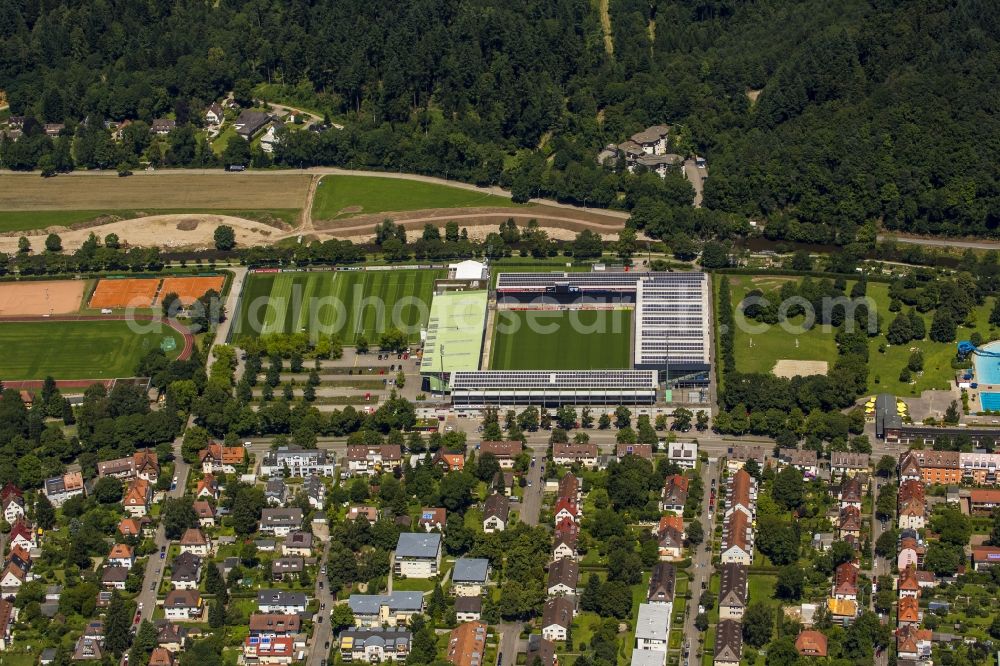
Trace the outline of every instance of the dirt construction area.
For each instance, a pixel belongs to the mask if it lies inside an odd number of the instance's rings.
[[[65,314],[77,312],[80,308],[86,283],[79,280],[63,280],[61,281],[46,281],[0,284],[0,316]]]
[[[169,277],[163,279],[156,302],[158,305],[166,294],[176,293],[185,307],[190,305],[210,290],[214,290],[221,293],[224,282],[224,276],[178,277]]]
[[[794,360],[785,359],[780,359],[776,363],[772,372],[776,376],[786,378],[791,378],[796,376],[825,375],[828,370],[828,363],[824,361]]]
[[[124,308],[128,307],[145,308],[151,307],[157,294],[157,289],[162,281],[158,278],[150,279],[102,279],[98,283],[88,305],[92,308]]]

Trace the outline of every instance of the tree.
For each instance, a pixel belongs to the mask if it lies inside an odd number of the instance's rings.
[[[216,250],[225,251],[232,250],[236,244],[236,237],[234,229],[230,226],[226,225],[219,225],[214,232],[214,242]]]
[[[476,485],[476,480],[469,474],[463,471],[450,473],[442,478],[439,487],[439,492],[441,505],[450,511],[461,513],[472,503],[472,491]]]
[[[887,330],[886,337],[887,341],[893,345],[900,345],[905,344],[911,340],[913,333],[909,316],[899,312],[890,324]]]
[[[261,510],[266,506],[263,490],[259,488],[240,484],[233,497],[231,518],[233,527],[237,534],[241,536],[247,536],[254,533],[257,529]]]
[[[119,657],[128,648],[130,641],[130,632],[132,615],[127,603],[120,595],[118,590],[114,590],[105,616],[105,650]]]
[[[703,632],[707,631],[709,625],[709,621],[708,617],[706,613],[699,613],[695,619],[695,627],[698,631]]]
[[[600,606],[601,588],[601,583],[600,579],[596,573],[591,573],[588,577],[587,582],[581,597],[581,610],[591,612],[596,612]]]
[[[218,567],[212,562],[208,562],[206,566],[205,583],[205,589],[207,593],[214,595],[224,603],[228,603],[228,589],[225,581]]]
[[[55,510],[47,496],[43,493],[38,493],[35,506],[35,519],[39,528],[46,530],[52,529],[55,526],[56,520]]]
[[[343,630],[354,626],[355,620],[353,613],[348,604],[335,604],[331,612],[330,619],[331,629],[335,635]]]
[[[924,568],[933,572],[938,576],[944,576],[953,575],[957,570],[962,560],[961,551],[950,544],[946,544],[939,541],[932,541],[928,547],[924,560]]]
[[[636,233],[634,229],[625,226],[619,233],[619,237],[615,246],[615,250],[619,258],[625,262],[629,263],[637,248]]]
[[[957,424],[960,419],[960,412],[958,404],[956,400],[952,400],[950,404],[946,409],[943,420],[946,424],[953,425]]]
[[[774,620],[771,606],[766,602],[758,600],[751,602],[747,608],[743,618],[742,628],[744,640],[752,647],[760,648],[769,642],[773,633],[774,626]]]
[[[887,484],[882,486],[876,499],[875,514],[879,520],[887,520],[892,518],[895,513],[897,501],[897,487],[893,484]]]
[[[51,233],[46,237],[45,246],[46,251],[52,253],[57,253],[62,251],[62,244],[60,236],[54,233]]]
[[[693,546],[701,545],[704,537],[704,529],[701,523],[697,521],[693,521],[688,526],[686,530],[686,538],[689,544]]]
[[[21,236],[18,240],[18,249],[19,253],[23,254],[27,254],[31,251],[31,247],[29,239],[27,237]]]
[[[896,468],[896,459],[889,455],[883,455],[879,460],[876,467],[876,475],[886,478],[893,474]]]
[[[672,415],[673,418],[672,429],[679,430],[686,433],[691,428],[693,413],[689,410],[685,408],[676,408]]]
[[[876,542],[874,548],[875,555],[885,558],[893,557],[896,553],[896,549],[898,537],[896,530],[892,529],[881,532]]]
[[[631,411],[627,408],[623,406],[618,406],[615,411],[615,427],[620,429],[631,426]]]
[[[148,663],[150,654],[157,646],[157,630],[154,624],[147,619],[143,619],[139,626],[133,641],[129,656],[129,666],[144,666]]]
[[[122,500],[123,488],[121,481],[113,477],[107,476],[101,478],[95,483],[93,493],[98,502],[102,504],[115,504]]]
[[[183,307],[179,295],[175,292],[168,292],[163,298],[161,303],[162,313],[164,317],[174,317]]]
[[[802,472],[790,465],[786,465],[774,478],[772,493],[773,499],[781,506],[787,510],[796,509],[804,503],[805,490]]]
[[[225,625],[226,618],[225,607],[221,599],[216,599],[210,606],[208,616],[209,626],[213,628],[218,628]]]
[[[240,135],[230,137],[222,156],[224,165],[229,166],[233,165],[240,166],[245,166],[249,164],[251,160],[251,152],[250,143]]]
[[[775,593],[777,597],[790,601],[795,601],[801,598],[805,582],[803,569],[794,564],[780,568],[778,572],[775,589]]]
[[[494,479],[501,470],[499,462],[494,454],[488,452],[480,456],[476,464],[476,475],[479,480],[484,482],[489,483]]]
[[[187,529],[196,525],[198,519],[189,496],[179,498],[168,498],[163,505],[162,516],[162,521],[167,538],[173,540],[179,539]]]
[[[950,310],[944,307],[939,307],[935,312],[931,325],[929,336],[932,341],[939,342],[951,342],[955,340],[957,330],[957,326]]]
[[[757,480],[760,480],[761,476],[761,471],[760,466],[756,458],[748,458],[745,463],[743,469],[752,477]]]
[[[369,349],[369,343],[366,337],[359,335],[356,339],[355,345],[357,354],[367,354]]]
[[[599,429],[606,429],[610,428],[611,424],[611,417],[606,413],[604,413],[599,417],[598,424]]]

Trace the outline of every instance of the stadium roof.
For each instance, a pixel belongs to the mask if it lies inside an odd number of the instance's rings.
[[[454,375],[452,384],[454,389],[464,388],[468,389],[485,388],[512,389],[558,389],[603,390],[611,387],[620,388],[657,389],[656,372],[651,370],[628,370],[508,371],[497,370],[476,372],[458,372]]]
[[[675,273],[639,281],[637,285],[634,360],[636,365],[678,363],[709,364],[710,360],[710,343],[707,323],[709,306],[708,283],[705,273]]]
[[[480,364],[487,311],[488,292],[484,290],[476,291],[446,292],[434,296],[429,317],[421,369],[422,373],[439,373],[477,370]]]

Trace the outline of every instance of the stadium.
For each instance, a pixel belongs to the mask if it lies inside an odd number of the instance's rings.
[[[683,388],[687,395],[702,399],[710,381],[711,359],[708,276],[699,272],[678,273],[595,270],[591,272],[502,272],[497,276],[495,290],[449,290],[444,281],[437,282],[423,339],[424,349],[421,367],[425,390],[450,396],[456,408],[514,405],[651,405],[672,399],[672,391]],[[485,275],[486,266],[470,261],[452,267],[452,272],[464,270]]]

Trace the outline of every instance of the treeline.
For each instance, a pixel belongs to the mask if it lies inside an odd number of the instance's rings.
[[[61,241],[57,235],[50,233],[44,248],[32,248],[27,238],[22,237],[19,242],[19,252],[13,255],[0,253],[0,276],[15,272],[26,276],[52,274],[83,273],[101,271],[159,271],[165,266],[159,248],[122,248],[117,235],[108,233],[103,242],[92,232],[78,250],[70,254],[62,252]]]
[[[980,28],[1000,20],[1000,6],[987,1],[883,3],[763,0],[755,3],[624,0],[610,4],[613,53],[606,52],[598,12],[589,0],[418,0],[402,3],[385,0],[225,0],[215,3],[93,3],[0,1],[0,84],[8,93],[13,114],[35,118],[19,142],[0,145],[1,158],[9,168],[110,166],[142,156],[177,165],[215,165],[221,161],[195,131],[205,105],[230,93],[243,105],[252,105],[255,87],[338,117],[346,129],[288,133],[272,159],[282,166],[321,164],[410,171],[510,186],[518,198],[540,194],[589,205],[635,207],[640,198],[617,199],[643,177],[600,168],[594,158],[606,143],[618,143],[650,124],[672,124],[671,152],[703,155],[710,161],[704,201],[707,208],[766,220],[765,231],[771,238],[849,244],[864,223],[879,219],[890,228],[917,232],[996,235],[999,185],[997,135],[1000,124],[991,102],[1000,74],[986,65],[1000,50],[995,32]],[[165,115],[176,119],[179,129],[151,154],[149,135],[138,122],[120,143],[108,143],[102,120],[151,122]],[[663,181],[651,197],[674,207],[689,199],[687,183]],[[40,123],[67,123],[66,135],[53,139],[38,130]],[[271,161],[257,149],[251,160],[258,167]]]

